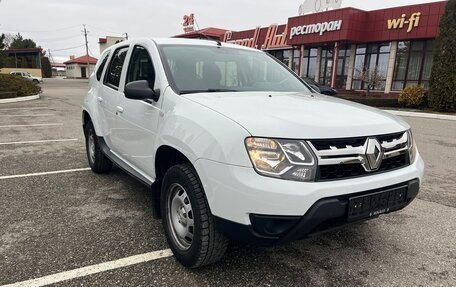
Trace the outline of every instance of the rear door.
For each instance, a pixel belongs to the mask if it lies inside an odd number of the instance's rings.
[[[109,58],[111,54],[111,50],[108,50],[104,53],[103,53],[97,65],[95,74],[96,78],[96,82],[95,85],[89,85],[90,88],[88,93],[93,95],[97,99],[96,103],[98,106],[96,110],[99,115],[92,115],[97,118],[99,124],[98,128],[101,130],[97,130],[97,134],[104,136],[107,134],[107,122],[105,112],[105,110],[102,99],[103,99],[102,92],[103,94],[103,77],[105,74],[106,66],[108,63]]]
[[[162,98],[155,102],[151,100],[145,101],[128,99],[122,94],[119,98],[118,106],[124,111],[118,114],[118,129],[115,137],[121,142],[119,151],[122,157],[126,159],[144,175],[152,175],[154,171],[155,142],[160,114],[160,106]],[[156,90],[161,89],[160,83],[164,81],[159,80],[153,64],[151,55],[145,45],[136,44],[133,48],[126,73],[125,84],[140,80],[147,80],[150,88]]]
[[[116,128],[116,114],[118,113],[117,102],[119,101],[119,97],[123,95],[123,91],[119,91],[125,60],[128,52],[129,46],[123,46],[116,49],[113,53],[103,79],[103,84],[97,97],[97,100],[103,112],[105,121],[105,139],[110,149],[115,152],[118,150],[118,142],[115,137],[115,132],[113,132]]]

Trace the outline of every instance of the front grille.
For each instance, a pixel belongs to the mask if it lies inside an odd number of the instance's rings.
[[[362,137],[339,139],[311,140],[307,142],[317,157],[318,162],[317,181],[325,181],[350,178],[385,172],[404,167],[409,165],[408,146],[408,136],[407,132],[401,132],[399,133],[367,137]],[[372,153],[367,152],[373,145],[376,150]]]
[[[402,155],[385,159],[382,162],[379,169],[375,171],[371,172],[367,172],[360,164],[350,164],[328,165],[323,165],[318,167],[317,181],[325,181],[341,179],[345,179],[369,175],[393,170],[404,167],[409,165],[408,156],[407,154],[402,154]]]

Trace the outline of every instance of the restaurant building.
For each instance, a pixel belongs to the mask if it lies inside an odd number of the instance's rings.
[[[5,65],[1,70],[0,68],[0,73],[8,74],[15,71],[27,72],[34,76],[38,77],[42,77],[42,69],[41,64],[42,52],[42,48],[26,48],[22,49],[7,49],[2,52],[7,56],[6,60]]]
[[[375,73],[377,77],[376,85],[371,87],[375,92],[387,94],[397,92],[410,85],[421,85],[427,88],[429,84],[435,40],[439,30],[439,23],[445,9],[446,1],[369,11],[352,8],[345,8],[298,16],[289,18],[286,24],[262,27],[241,31],[227,31],[218,35],[220,41],[238,44],[266,51],[276,57],[301,76],[311,78],[320,83],[341,90],[367,90],[367,85],[362,75],[368,73]],[[177,37],[186,37],[184,34]]]

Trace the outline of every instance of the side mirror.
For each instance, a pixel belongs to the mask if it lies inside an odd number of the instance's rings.
[[[124,93],[126,98],[138,100],[152,100],[156,102],[157,102],[160,96],[160,90],[156,89],[156,90],[151,89],[147,80],[138,80],[140,81],[136,81],[128,83],[125,87]]]

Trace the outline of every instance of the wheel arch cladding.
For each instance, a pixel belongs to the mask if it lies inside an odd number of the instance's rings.
[[[155,157],[155,167],[156,179],[152,186],[152,190],[153,208],[154,218],[161,219],[161,207],[160,202],[161,198],[161,190],[162,180],[165,174],[168,169],[175,165],[182,164],[189,164],[193,166],[189,158],[177,149],[168,145],[162,145],[157,149]]]

